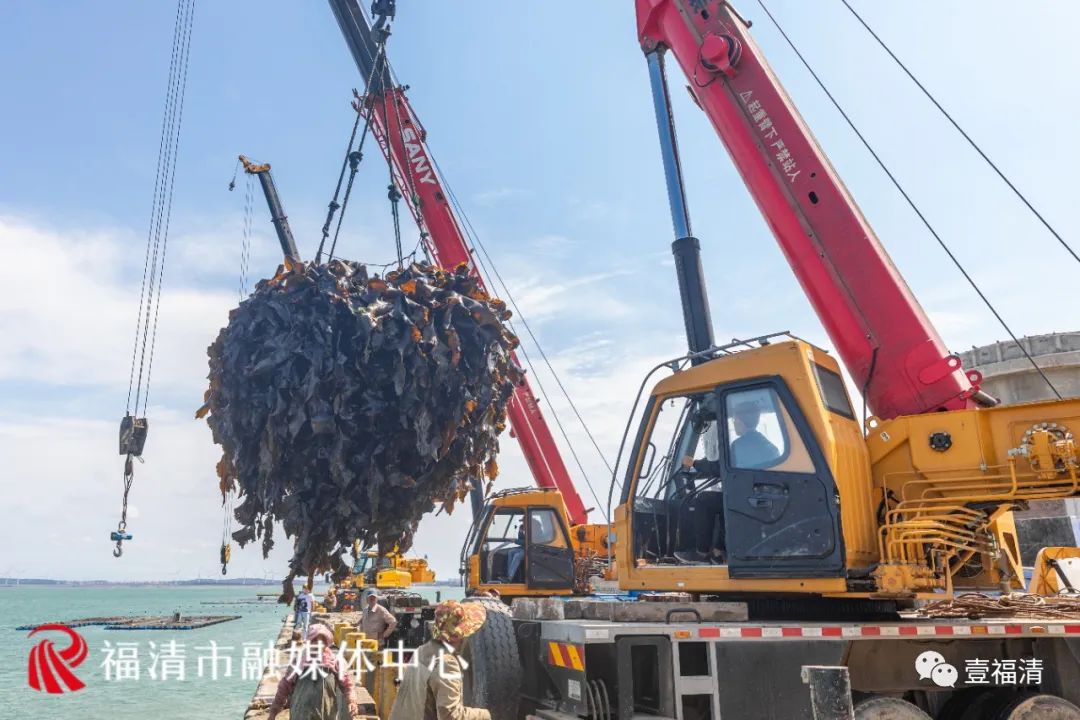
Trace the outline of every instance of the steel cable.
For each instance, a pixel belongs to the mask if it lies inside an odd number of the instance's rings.
[[[850,4],[847,0],[840,0],[844,5],[882,48],[961,135],[1017,197],[1075,260],[1080,262],[1080,256],[1075,251],[1028,199],[992,160],[981,147],[958,123],[929,90],[925,87],[882,39]]]
[[[473,256],[486,273],[488,264],[491,268],[490,277],[496,278],[508,302],[514,310],[542,357],[549,371],[559,387],[596,451],[610,472],[611,466],[562,382],[528,323],[485,247],[479,238],[468,216],[465,212],[452,188],[445,181],[445,176],[432,154],[431,158],[433,166],[442,178],[448,197],[461,218],[472,243],[481,250],[482,256],[488,261],[486,266],[480,256],[473,252]],[[529,366],[536,385],[551,411],[552,416],[561,433],[591,495],[600,507],[606,508],[589,479],[561,420],[523,346],[518,347]],[[606,519],[610,522],[609,513],[605,512]],[[493,289],[497,286],[489,279]]]
[[[145,393],[143,400],[143,415],[145,416],[149,401],[150,385],[156,346],[156,336],[164,275],[168,237],[175,186],[175,180],[188,72],[195,2],[192,0],[188,11],[181,66],[183,74],[178,82],[178,106],[175,119],[175,132],[172,144],[168,194],[164,206],[164,225],[162,230],[161,253],[158,276],[156,297],[154,301],[154,316],[150,339],[150,348],[146,373]]]
[[[763,0],[756,0],[803,65],[865,147],[955,266],[1032,366],[1059,400],[1062,396],[1035,360],[965,268],[883,160],[856,125],[775,17],[770,11]]]
[[[355,108],[358,114],[354,124],[333,197],[329,205],[329,210],[322,232],[322,237],[316,253],[316,263],[320,262],[325,242],[329,234],[329,227],[335,213],[339,208],[344,213],[348,200],[348,188],[343,202],[339,207],[337,200],[346,168],[349,164],[353,153],[352,148],[360,118],[363,113],[363,98],[353,90],[356,97]],[[365,85],[365,90],[370,85],[384,56],[385,45],[381,43]],[[359,158],[357,164],[362,158],[362,152],[365,140],[370,130],[371,118],[370,113],[374,110],[369,110],[368,114],[364,115],[365,121],[359,144],[356,152]],[[331,250],[331,256],[336,245],[342,222],[339,218]],[[356,176],[354,168],[352,177]]]
[[[139,356],[140,338],[145,350],[145,334],[140,330],[144,325],[144,313],[149,315],[148,278],[152,281],[156,277],[157,247],[154,242],[155,228],[166,165],[166,140],[173,137],[173,127],[171,121],[177,70],[178,52],[183,34],[186,0],[179,0],[177,7],[164,110],[159,141],[159,149],[151,207],[151,213],[146,242],[143,274],[140,289],[139,305],[135,329],[126,408],[127,414],[131,413],[131,397],[135,388],[135,375],[136,361]],[[143,367],[140,362],[139,373],[139,386],[141,390]],[[135,407],[137,413],[139,403],[137,395]],[[155,260],[152,266],[151,257]]]

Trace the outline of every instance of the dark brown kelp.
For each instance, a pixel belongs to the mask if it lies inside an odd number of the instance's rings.
[[[287,587],[294,577],[345,570],[339,556],[358,538],[362,544],[406,551],[420,517],[441,505],[449,511],[476,484],[496,476],[497,437],[505,426],[506,408],[520,375],[509,354],[518,341],[502,324],[510,315],[501,301],[488,297],[464,266],[449,272],[421,263],[379,278],[358,264],[336,260],[327,265],[302,264],[259,283],[251,296],[230,313],[229,322],[209,348],[210,384],[200,416],[204,415],[223,454],[217,468],[222,490],[238,489],[240,502],[234,514],[241,527],[232,536],[242,546],[261,537],[264,555],[273,547],[272,522],[280,519],[287,536],[295,540]]]

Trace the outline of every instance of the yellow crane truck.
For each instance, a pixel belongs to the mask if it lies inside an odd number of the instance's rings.
[[[476,598],[491,607],[485,627],[465,646],[467,702],[502,718],[631,720],[645,718],[772,720],[811,717],[908,720],[1080,720],[1080,625],[1075,607],[1052,603],[1040,620],[1015,615],[975,620],[962,616],[920,619],[902,614],[919,601],[949,599],[966,589],[1009,590],[1024,584],[1012,512],[1030,500],[1080,495],[1074,430],[1080,427],[1080,400],[1056,400],[1003,407],[979,388],[981,378],[946,348],[754,42],[743,19],[727,0],[635,0],[639,40],[647,60],[675,234],[674,253],[690,353],[661,364],[646,378],[623,440],[612,525],[574,533],[589,523],[527,385],[514,400],[510,420],[542,491],[506,492],[490,499],[469,537],[463,563],[471,586],[515,598],[512,615],[490,598]],[[663,63],[670,51],[690,82],[691,95],[713,125],[830,337],[838,357],[785,332],[717,346],[713,338],[699,247],[691,232]],[[329,0],[367,85],[372,126],[398,174],[431,165],[422,130],[399,85],[377,67],[378,53],[356,0]],[[409,203],[440,265],[472,264],[472,255],[435,172]],[[620,598],[568,598],[576,584],[575,555],[614,554]],[[844,384],[841,362],[871,413],[859,412]]]

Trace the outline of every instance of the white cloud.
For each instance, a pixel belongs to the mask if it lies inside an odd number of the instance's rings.
[[[488,207],[497,205],[507,200],[527,197],[532,194],[531,191],[525,189],[512,187],[500,187],[474,193],[471,198],[473,204],[477,206]]]
[[[128,373],[141,267],[141,238],[120,228],[78,233],[8,216],[0,218],[0,252],[21,261],[0,266],[0,278],[8,299],[0,313],[5,342],[0,348],[0,382],[32,381],[64,397],[36,403],[37,412],[0,404],[0,451],[11,490],[0,514],[0,542],[19,549],[10,572],[70,578],[153,579],[215,575],[223,517],[213,469],[220,453],[204,423],[191,418],[200,401],[207,371],[205,351],[236,302],[234,278],[222,271],[207,289],[208,266],[223,263],[235,268],[230,252],[238,244],[232,231],[189,233],[175,237],[162,299],[149,419],[151,426],[144,464],[136,464],[128,525],[134,536],[121,560],[112,559],[108,536],[120,516],[122,459],[116,453],[116,437]],[[625,407],[640,381],[637,363],[618,360],[633,353],[636,339],[611,331],[587,336],[581,345],[548,355],[607,453],[612,457],[623,429]],[[557,271],[534,266],[535,279],[515,285],[530,317],[573,314],[623,318],[630,307],[607,296],[606,282],[621,272],[562,278],[558,284],[545,284],[540,278],[557,276]],[[457,576],[459,550],[471,518],[467,505],[452,514],[425,518],[418,533],[414,552],[428,555],[441,578]],[[600,495],[606,498],[607,474],[549,376],[546,381],[555,413],[559,414]],[[282,535],[270,560],[264,561],[258,546],[234,551],[230,575],[283,577],[290,544]],[[528,486],[534,483],[515,440],[503,435],[498,487]],[[65,415],[68,400],[84,399],[80,416]],[[24,543],[20,538],[44,536],[44,543]],[[595,505],[578,479],[587,506]],[[580,476],[566,453],[573,476]]]
[[[561,258],[565,256],[574,249],[574,244],[570,239],[563,235],[551,234],[547,234],[536,238],[529,243],[532,249],[539,255],[550,258]]]
[[[629,304],[613,295],[613,288],[606,281],[631,274],[626,271],[618,271],[575,276],[561,275],[554,270],[525,277],[513,277],[508,280],[515,299],[522,312],[529,321],[539,321],[558,316],[602,320],[610,320],[627,317],[633,311]]]
[[[0,345],[0,380],[34,381],[58,386],[87,385],[123,387],[128,380],[139,299],[139,274],[131,272],[143,260],[137,238],[124,230],[108,230],[89,233],[46,228],[11,217],[0,217],[0,253],[20,261],[0,264],[0,286],[4,287],[5,302],[0,307],[0,323],[6,341]],[[236,296],[222,291],[194,290],[166,269],[158,326],[156,354],[152,373],[161,384],[178,384],[193,393],[192,404],[197,406],[205,373],[205,350],[227,318],[227,310],[236,303]]]
[[[22,574],[79,579],[166,579],[218,574],[217,555],[223,518],[214,470],[218,454],[205,424],[183,415],[152,407],[150,432],[144,463],[137,463],[129,502],[128,527],[133,536],[120,559],[113,558],[109,536],[120,518],[123,460],[116,452],[117,423],[111,419],[75,419],[51,416],[19,416],[0,421],[0,453],[5,458],[6,496],[0,530],[0,541],[14,550],[12,561]],[[263,561],[259,549],[252,546],[235,554],[230,571],[235,576],[262,576],[268,569],[280,574],[288,554],[276,549],[271,561]],[[44,533],[46,542],[25,542]]]

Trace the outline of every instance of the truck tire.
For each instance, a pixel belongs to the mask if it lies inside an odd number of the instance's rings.
[[[872,697],[857,702],[854,707],[854,720],[933,720],[927,714],[914,705],[898,698],[888,697]]]
[[[515,631],[509,609],[501,601],[488,598],[467,598],[462,602],[474,602],[484,604],[487,614],[483,627],[466,641],[462,656],[469,666],[464,673],[464,699],[467,706],[487,708],[490,712],[493,720],[514,720],[517,714],[522,676],[522,670]]]
[[[1053,695],[1024,692],[1013,698],[1008,702],[993,716],[995,720],[1080,720],[1080,708],[1065,700]]]
[[[999,707],[1005,700],[1012,697],[1013,692],[1007,689],[977,688],[964,688],[953,693],[937,716],[935,720],[984,720],[988,717],[992,717],[995,708]]]

